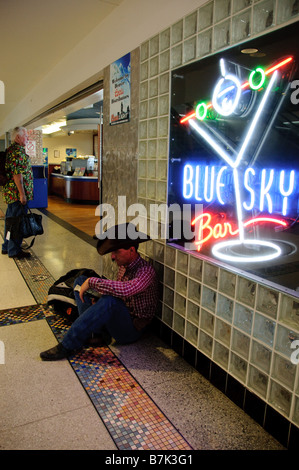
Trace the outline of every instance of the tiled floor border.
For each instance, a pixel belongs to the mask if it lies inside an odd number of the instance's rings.
[[[69,362],[81,383],[119,450],[176,450],[192,451],[191,447],[142,388],[134,378],[108,347],[100,347],[96,348],[88,348],[69,358]],[[0,327],[13,324],[37,320],[46,319],[58,341],[62,338],[69,327],[69,322],[56,315],[46,306],[47,293],[54,280],[50,274],[31,250],[32,258],[15,261],[38,305],[0,311]]]

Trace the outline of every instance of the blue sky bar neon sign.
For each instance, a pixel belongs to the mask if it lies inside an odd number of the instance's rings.
[[[216,243],[211,250],[214,256],[223,260],[238,262],[261,262],[276,258],[281,255],[281,250],[278,244],[268,240],[251,238],[246,231],[246,224],[244,211],[253,211],[270,214],[275,213],[286,217],[292,203],[291,197],[296,193],[298,186],[298,175],[294,169],[288,170],[278,170],[274,168],[255,168],[252,164],[246,168],[246,160],[250,160],[255,150],[260,149],[265,141],[265,137],[258,144],[254,142],[255,134],[264,123],[263,119],[266,109],[270,109],[273,117],[265,126],[265,135],[269,132],[275,117],[284,100],[290,84],[286,82],[281,92],[281,97],[271,110],[272,97],[280,82],[282,74],[281,70],[294,61],[291,56],[270,67],[264,71],[260,66],[250,72],[247,81],[241,83],[239,77],[233,74],[227,69],[225,60],[221,58],[219,63],[221,76],[218,80],[213,90],[211,102],[200,101],[193,112],[181,119],[181,124],[188,123],[191,128],[224,164],[219,166],[215,165],[208,166],[188,163],[184,164],[182,192],[185,199],[200,202],[217,202],[222,205],[231,204],[236,210],[238,240],[228,240]],[[219,117],[223,119],[234,117],[243,92],[248,88],[258,94],[260,98],[256,106],[247,111],[251,119],[238,147],[232,147],[227,137],[220,134],[216,128],[211,128],[208,124],[211,117],[209,110],[213,110],[212,118]],[[248,254],[248,247],[252,248],[252,254]]]

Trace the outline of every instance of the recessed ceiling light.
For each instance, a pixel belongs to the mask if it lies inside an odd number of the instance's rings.
[[[241,53],[248,54],[252,54],[258,52],[258,49],[254,48],[245,48],[247,49],[243,49],[242,48]]]

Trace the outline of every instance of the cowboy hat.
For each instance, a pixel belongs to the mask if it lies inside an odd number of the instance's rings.
[[[125,223],[111,227],[104,232],[99,236],[96,237],[99,238],[97,245],[97,250],[100,255],[104,255],[112,252],[118,249],[127,249],[134,245],[137,248],[140,243],[150,240],[150,238],[147,234],[137,231],[136,226],[131,223]]]

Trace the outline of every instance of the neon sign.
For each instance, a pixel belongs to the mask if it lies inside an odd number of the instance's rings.
[[[220,259],[236,262],[260,262],[273,259],[281,255],[281,250],[277,243],[261,239],[250,238],[246,231],[253,223],[270,223],[285,227],[287,223],[275,217],[255,217],[244,222],[244,211],[253,211],[273,213],[279,213],[286,217],[290,208],[290,199],[296,190],[298,176],[294,170],[256,169],[251,165],[241,172],[245,160],[255,162],[254,154],[260,150],[286,95],[289,83],[284,84],[281,88],[281,74],[282,68],[293,63],[293,58],[289,57],[263,71],[260,66],[250,72],[247,81],[241,83],[241,79],[227,68],[224,60],[220,58],[220,77],[215,85],[210,104],[203,101],[198,103],[194,111],[181,119],[181,123],[188,123],[191,129],[225,164],[224,166],[208,166],[186,163],[183,170],[183,199],[207,202],[215,202],[221,205],[229,204],[236,207],[237,221],[235,228],[229,220],[211,225],[211,215],[208,211],[193,220],[193,224],[198,223],[198,237],[196,243],[198,251],[209,240],[217,240],[238,235],[238,239],[221,241],[212,247],[212,253]],[[210,119],[237,118],[242,92],[246,89],[250,89],[252,94],[260,96],[256,104],[246,111],[252,116],[239,147],[233,146],[227,137],[207,125]],[[272,103],[272,117],[265,127],[264,133],[259,144],[254,143],[254,135],[263,125],[264,112]],[[280,86],[280,97],[273,106],[275,91]]]

